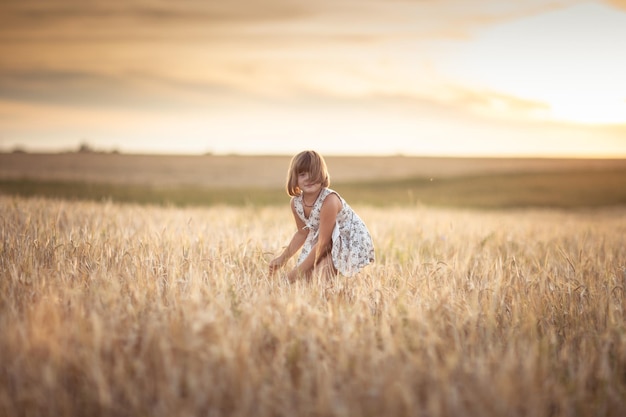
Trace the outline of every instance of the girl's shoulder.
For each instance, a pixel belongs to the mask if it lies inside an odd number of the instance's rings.
[[[342,203],[344,201],[340,194],[336,191],[330,188],[325,188],[324,191],[325,193],[324,198],[325,198],[333,194],[337,196]]]
[[[325,187],[323,191],[325,195],[324,195],[325,197],[331,194],[334,194],[339,195],[336,191],[330,188],[326,187]]]
[[[323,198],[320,199],[323,205],[329,204],[336,208],[338,212],[343,209],[346,205],[346,204],[342,197],[335,191],[329,188],[325,188]],[[333,197],[330,196],[335,196]]]

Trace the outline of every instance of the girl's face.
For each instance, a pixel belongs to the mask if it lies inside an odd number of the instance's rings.
[[[307,172],[303,172],[298,174],[298,186],[303,193],[308,194],[318,193],[321,188],[321,182],[315,183],[311,183],[309,179],[311,175]]]

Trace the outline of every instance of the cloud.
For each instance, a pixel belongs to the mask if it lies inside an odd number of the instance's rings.
[[[474,0],[469,7],[467,0],[442,0],[434,1],[412,0],[320,0],[308,2],[296,0],[240,0],[218,1],[190,0],[175,2],[160,0],[134,0],[114,2],[103,0],[85,2],[80,0],[23,0],[19,2],[0,2],[0,39],[50,39],[50,36],[64,39],[73,36],[113,39],[124,37],[128,39],[152,37],[205,37],[219,33],[238,37],[280,34],[287,36],[304,36],[332,34],[358,40],[364,35],[435,37],[464,37],[477,27],[536,13],[577,2],[576,0],[527,0],[523,2],[503,2],[499,0]]]
[[[37,23],[44,23],[64,20],[85,19],[100,20],[126,18],[149,21],[200,21],[209,23],[219,21],[277,20],[297,17],[306,11],[299,2],[286,0],[266,0],[262,2],[247,0],[231,0],[227,2],[194,0],[175,2],[155,0],[150,1],[136,0],[112,2],[107,0],[95,0],[87,2],[79,0],[49,0],[45,2],[30,0],[24,0],[19,2],[3,2],[0,7],[6,20],[26,24],[30,22]]]
[[[491,118],[496,118],[508,120],[518,119],[521,120],[533,120],[537,121],[545,118],[550,107],[547,103],[519,98],[514,96],[494,91],[484,91],[473,90],[466,87],[456,86],[448,88],[448,97],[446,101],[475,114]]]
[[[616,8],[626,10],[626,0],[605,0],[605,3]]]
[[[99,0],[86,2],[78,0],[48,0],[44,2],[33,0],[24,0],[19,2],[0,2],[0,41],[51,41],[76,42],[109,40],[182,39],[198,38],[203,39],[214,37],[214,33],[236,26],[297,19],[309,13],[299,5],[302,3],[286,0],[273,0],[258,2],[247,0],[212,1],[190,0],[175,2],[156,0],[105,1]]]
[[[70,107],[75,106],[105,109],[120,108],[169,111],[194,108],[240,96],[240,93],[223,85],[166,78],[147,73],[132,73],[118,76],[77,71],[55,70],[32,70],[28,71],[4,72],[0,80],[0,100],[20,102],[27,102]]]
[[[218,118],[229,108],[236,119],[245,112],[261,114],[268,107],[277,111],[270,116],[278,118],[292,110],[302,115],[313,110],[327,118],[331,108],[349,114],[353,110],[369,116],[384,113],[389,117],[406,116],[401,123],[411,124],[414,117],[424,121],[429,117],[447,125],[451,119],[479,123],[491,117],[497,122],[534,118],[546,111],[545,103],[520,99],[494,88],[479,90],[457,84],[442,74],[438,61],[452,42],[462,49],[486,27],[578,3],[578,0],[531,0],[506,2],[501,0],[254,0],[204,1],[129,0],[125,1],[23,0],[0,2],[0,55],[12,58],[0,61],[0,99],[10,102],[70,108],[154,111],[158,119],[166,111],[177,117],[195,109],[219,109]]]

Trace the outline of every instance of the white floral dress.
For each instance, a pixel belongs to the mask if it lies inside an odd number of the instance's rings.
[[[298,259],[298,264],[304,261],[318,240],[321,208],[324,201],[327,196],[334,193],[339,197],[342,207],[336,218],[336,223],[332,233],[332,261],[338,272],[347,277],[351,277],[357,273],[365,266],[373,262],[375,258],[374,248],[371,236],[365,224],[339,194],[328,188],[323,188],[312,208],[309,217],[305,217],[302,195],[294,197],[294,207],[298,215],[304,223],[309,232]]]

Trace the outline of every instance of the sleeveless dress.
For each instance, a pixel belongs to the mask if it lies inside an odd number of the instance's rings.
[[[304,215],[303,195],[293,197],[296,213],[301,218],[309,232],[298,259],[297,264],[302,263],[318,240],[319,235],[320,213],[323,202],[328,195],[335,194],[339,197],[342,207],[336,218],[336,223],[332,233],[332,249],[331,253],[334,266],[338,272],[347,277],[357,274],[362,268],[375,260],[374,248],[371,236],[365,224],[361,219],[337,192],[328,188],[323,188],[312,208],[308,218]]]

